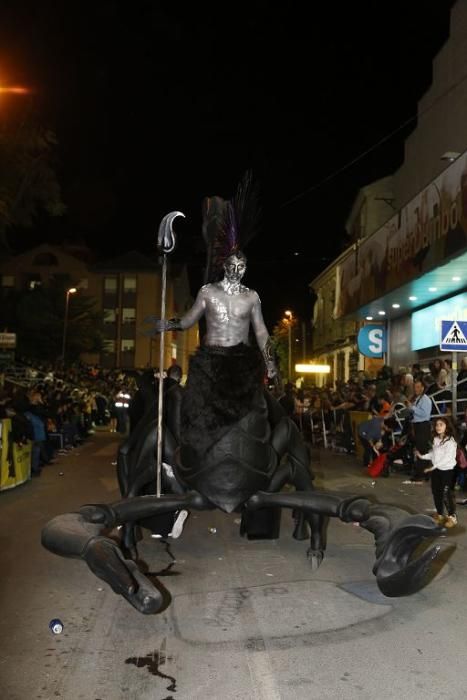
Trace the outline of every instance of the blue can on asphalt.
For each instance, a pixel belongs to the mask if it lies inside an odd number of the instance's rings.
[[[49,627],[53,634],[60,634],[63,630],[64,625],[63,624],[60,619],[52,619],[49,624]]]

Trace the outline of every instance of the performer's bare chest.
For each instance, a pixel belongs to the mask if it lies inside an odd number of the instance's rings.
[[[250,292],[248,292],[231,295],[224,293],[213,294],[208,297],[206,307],[206,312],[207,320],[216,324],[224,324],[226,323],[242,325],[249,322],[253,303]]]

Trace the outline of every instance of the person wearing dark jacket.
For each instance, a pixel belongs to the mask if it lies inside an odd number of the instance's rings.
[[[379,450],[382,443],[382,437],[384,433],[384,418],[381,416],[376,416],[361,423],[358,427],[358,435],[364,450],[364,455],[363,462],[365,469],[373,461],[375,457],[379,455]]]
[[[32,426],[33,434],[33,441],[31,459],[31,473],[36,475],[40,473],[41,469],[41,453],[43,452],[47,436],[46,434],[45,417],[41,408],[42,398],[39,392],[32,392],[30,396],[30,402],[24,414]]]

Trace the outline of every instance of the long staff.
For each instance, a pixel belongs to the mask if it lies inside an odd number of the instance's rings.
[[[174,249],[176,244],[175,236],[172,226],[174,219],[180,216],[186,218],[182,212],[176,211],[168,214],[163,218],[159,227],[157,246],[159,251],[162,255],[161,303],[161,311],[160,318],[161,322],[160,345],[159,370],[158,409],[157,434],[156,473],[156,490],[157,498],[161,496],[162,447],[163,441],[163,384],[165,341],[166,292],[167,282],[167,255],[171,253]]]

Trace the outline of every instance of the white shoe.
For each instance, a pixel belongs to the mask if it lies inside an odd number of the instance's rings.
[[[175,520],[171,531],[168,536],[174,539],[179,537],[182,533],[185,521],[187,518],[189,513],[185,510],[180,510]]]

